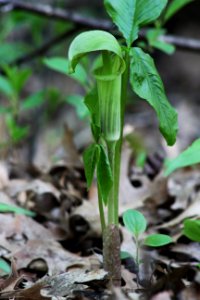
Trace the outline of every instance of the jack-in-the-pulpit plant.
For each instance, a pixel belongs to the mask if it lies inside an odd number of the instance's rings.
[[[135,45],[140,28],[156,20],[161,14],[167,4],[167,0],[105,0],[104,3],[108,13],[122,34],[123,38],[120,44],[117,40],[111,33],[99,30],[87,31],[80,34],[73,40],[69,48],[68,54],[71,72],[74,72],[77,65],[81,63],[81,59],[86,55],[95,53],[97,56],[93,64],[93,73],[95,81],[94,88],[85,96],[85,103],[90,112],[91,126],[94,142],[85,152],[83,157],[87,182],[89,188],[92,182],[95,171],[96,169],[97,179],[100,217],[102,226],[103,236],[104,268],[109,272],[111,281],[116,285],[120,284],[120,241],[118,225],[118,196],[119,184],[120,162],[124,117],[127,93],[128,82],[130,81],[132,89],[139,97],[148,101],[157,114],[160,130],[169,145],[173,145],[175,143],[177,131],[177,113],[171,106],[166,97],[162,81],[157,71],[153,60],[151,56]],[[105,215],[105,207],[107,207],[106,213]]]

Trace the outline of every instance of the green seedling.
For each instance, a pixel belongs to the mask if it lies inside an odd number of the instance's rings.
[[[121,43],[110,33],[100,30],[87,31],[80,34],[73,40],[69,48],[68,54],[69,64],[69,71],[76,73],[77,67],[80,66],[82,60],[86,55],[91,54],[97,56],[93,64],[93,76],[95,80],[93,89],[86,94],[85,103],[90,113],[91,129],[94,141],[84,153],[83,157],[88,188],[90,188],[96,170],[97,180],[99,205],[99,209],[103,235],[104,267],[109,273],[114,284],[119,284],[120,280],[120,242],[118,224],[118,207],[119,203],[118,198],[119,185],[120,163],[124,118],[128,83],[130,82],[133,91],[138,96],[148,102],[157,114],[160,130],[168,145],[172,145],[175,143],[177,131],[177,113],[171,106],[165,94],[163,83],[156,68],[152,57],[136,45],[140,28],[155,21],[161,14],[167,4],[167,0],[144,1],[134,0],[104,0],[105,8],[122,35]],[[155,243],[153,236],[149,239],[148,243]],[[88,82],[90,82],[90,76]]]
[[[140,250],[142,246],[157,247],[163,246],[173,242],[172,238],[170,236],[163,234],[154,234],[148,235],[144,238],[143,239],[143,234],[145,233],[147,226],[147,222],[143,214],[136,210],[134,210],[130,209],[123,213],[123,221],[125,226],[132,234],[135,242],[136,248],[136,250],[135,261],[139,271],[139,267],[141,259],[140,254]]]
[[[4,116],[7,129],[9,137],[9,141],[4,144],[0,145],[4,147],[17,144],[21,141],[28,135],[29,131],[28,126],[22,125],[20,123],[20,116],[24,113],[28,111],[41,105],[44,101],[44,93],[41,91],[34,94],[22,100],[22,96],[21,95],[24,87],[27,81],[31,74],[31,71],[28,69],[22,69],[20,70],[14,67],[12,68],[4,65],[5,75],[0,75],[0,93],[6,98],[7,102],[6,106],[0,105],[0,114]]]

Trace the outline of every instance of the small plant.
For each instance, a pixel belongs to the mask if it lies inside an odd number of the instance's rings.
[[[135,260],[138,270],[139,270],[140,260],[141,262],[140,251],[141,247],[144,245],[152,247],[158,247],[166,245],[174,241],[172,239],[170,236],[163,234],[153,234],[149,235],[144,238],[143,239],[143,235],[146,230],[147,226],[147,222],[143,214],[136,210],[132,210],[130,209],[123,213],[123,221],[125,226],[132,234],[133,235],[136,247],[136,251]]]
[[[70,71],[74,72],[77,65],[81,66],[81,59],[90,53],[98,55],[93,64],[93,75],[95,79],[94,88],[85,96],[85,103],[90,113],[91,126],[94,142],[85,152],[83,156],[88,189],[90,187],[96,169],[97,179],[100,217],[102,226],[103,236],[104,268],[109,272],[112,282],[117,285],[120,284],[120,242],[118,224],[118,207],[119,203],[118,198],[119,185],[120,163],[124,118],[128,84],[129,80],[133,90],[139,97],[148,101],[157,114],[160,130],[169,145],[173,145],[175,143],[177,131],[177,113],[170,105],[165,94],[163,83],[157,71],[153,60],[151,56],[135,45],[140,28],[155,21],[159,17],[166,6],[168,0],[148,0],[144,1],[134,0],[104,0],[106,10],[122,34],[123,37],[121,45],[113,35],[107,32],[99,30],[88,31],[80,34],[73,40],[69,48],[68,54]],[[107,207],[107,216],[104,210],[105,206]],[[148,243],[153,242],[153,236]]]
[[[22,100],[21,99],[22,91],[27,81],[31,74],[30,69],[18,69],[14,67],[10,67],[6,65],[4,67],[5,75],[0,75],[0,92],[6,99],[6,105],[0,105],[0,114],[5,117],[5,123],[9,138],[8,142],[0,144],[1,147],[7,147],[11,145],[15,145],[24,139],[28,135],[29,131],[29,127],[25,125],[20,125],[20,118],[22,114],[32,109],[37,107],[43,103],[44,99],[42,91],[36,93]]]

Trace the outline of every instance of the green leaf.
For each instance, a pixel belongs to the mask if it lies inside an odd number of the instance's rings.
[[[186,5],[194,1],[195,0],[173,0],[169,5],[164,16],[164,21],[166,22],[172,17],[182,8]]]
[[[12,115],[13,114],[7,114],[6,117],[6,123],[10,137],[12,141],[12,142],[16,143],[20,141],[27,136],[29,129],[28,125],[23,127],[18,125]]]
[[[105,31],[97,30],[93,30],[91,31],[87,31],[80,34],[73,40],[69,48],[68,54],[70,65],[70,71],[73,72],[80,59],[85,55],[92,52],[101,51],[107,51],[111,52],[115,54],[120,58],[121,58],[122,65],[124,64],[121,47],[115,37],[111,34]]]
[[[160,40],[156,40],[158,41],[154,41],[154,43],[152,43],[152,45],[153,47],[158,49],[169,55],[170,55],[174,53],[176,49],[174,45],[173,47],[173,45]]]
[[[87,186],[88,188],[91,186],[93,179],[96,166],[97,165],[100,153],[100,149],[98,145],[96,144],[92,144],[85,150],[83,154],[84,168],[87,182]]]
[[[147,236],[144,241],[143,244],[148,246],[155,247],[159,247],[165,245],[166,245],[173,242],[172,238],[170,236],[163,234],[153,234],[148,236]]]
[[[5,115],[11,113],[12,109],[11,107],[6,107],[0,106],[0,115]]]
[[[191,146],[190,146],[176,157],[175,159],[168,161],[165,164],[165,171],[164,173],[166,177],[176,170],[180,168],[181,168],[194,165],[195,164],[200,163],[200,139],[198,139],[194,141]]]
[[[27,68],[21,69],[20,69],[16,67],[11,67],[7,65],[5,65],[4,68],[6,74],[12,87],[16,94],[20,93],[26,82],[31,75],[31,70]]]
[[[147,35],[146,36],[149,43],[149,45],[162,51],[169,55],[174,53],[176,48],[171,44],[165,42],[161,40],[159,40],[160,37],[165,34],[165,30],[158,28],[159,29],[155,28],[157,29],[151,29],[147,31]]]
[[[13,90],[11,85],[8,79],[7,80],[4,76],[0,76],[0,92],[4,94],[5,96],[9,97],[13,95]]]
[[[84,103],[84,97],[80,95],[71,95],[66,98],[66,102],[70,104],[75,108],[77,116],[81,119],[83,119],[89,116],[89,111],[87,107]]]
[[[4,259],[0,258],[0,275],[2,275],[2,273],[6,274],[10,274],[11,272],[11,267],[10,266]]]
[[[108,197],[110,191],[113,184],[113,179],[111,167],[109,161],[107,154],[102,145],[99,145],[100,152],[97,167],[97,178],[99,187],[104,204],[107,205]]]
[[[30,50],[31,50],[27,43],[17,42],[12,42],[6,43],[4,38],[4,42],[2,44],[1,42],[0,53],[0,65],[8,64],[11,63],[19,57],[23,55],[29,51]]]
[[[138,33],[140,27],[149,23],[157,19],[160,15],[167,3],[167,0],[121,0],[115,1],[117,0],[104,0],[105,6],[108,13],[112,19],[115,24],[116,24],[126,40],[128,47],[130,47],[133,41],[137,39]]]
[[[123,213],[123,221],[126,228],[133,234],[135,238],[138,238],[139,235],[145,232],[147,225],[147,224],[146,220],[143,214],[136,210],[129,209]]]
[[[175,144],[178,127],[177,122],[177,112],[173,109],[168,100],[165,94],[164,87],[161,79],[157,71],[153,60],[150,55],[146,54],[142,49],[138,48],[132,48],[130,53],[131,55],[131,75],[130,79],[133,90],[138,96],[148,101],[149,103],[154,109],[156,111],[159,122],[159,127],[161,132],[169,145]]]
[[[51,58],[45,58],[43,61],[44,64],[51,69],[55,71],[57,71],[63,74],[67,75],[80,83],[81,85],[86,86],[87,84],[87,74],[85,70],[82,65],[77,66],[76,71],[72,74],[70,74],[69,69],[69,62],[66,58],[58,57],[55,57]]]
[[[18,214],[26,215],[32,217],[36,216],[35,215],[35,213],[29,210],[22,208],[12,205],[4,203],[0,203],[0,213],[4,213],[11,212]]]
[[[88,109],[90,113],[91,121],[91,129],[94,139],[97,142],[97,144],[101,134],[100,123],[99,104],[97,90],[95,87],[93,90],[88,93],[85,97],[84,102]]]
[[[183,234],[187,237],[193,241],[198,242],[200,242],[200,220],[191,220],[189,219],[184,221],[184,225]]]
[[[99,105],[97,89],[96,87],[85,96],[84,102],[88,109],[90,113],[91,117],[91,119],[92,123],[98,126],[100,126],[100,120],[99,109]]]
[[[36,93],[35,93],[23,100],[23,101],[20,106],[20,109],[23,111],[32,109],[36,108],[40,106],[44,103],[45,99],[44,95],[44,91],[40,91]]]

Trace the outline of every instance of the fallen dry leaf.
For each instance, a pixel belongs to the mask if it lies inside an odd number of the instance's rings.
[[[20,269],[26,268],[34,261],[41,259],[45,261],[47,265],[48,271],[49,274],[53,274],[66,271],[66,269],[75,265],[85,266],[85,265],[89,264],[89,260],[86,258],[82,258],[68,251],[63,249],[60,244],[50,239],[42,239],[38,240],[29,240],[25,246],[12,254],[17,259],[17,268]]]

